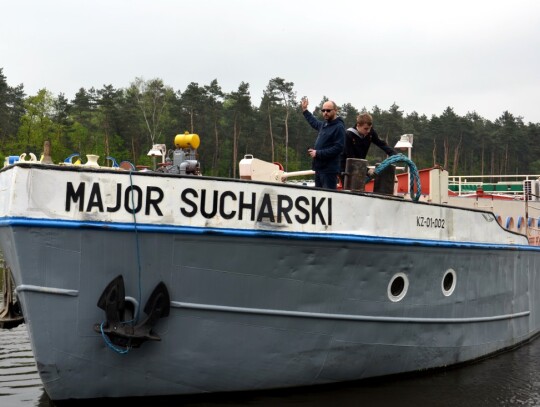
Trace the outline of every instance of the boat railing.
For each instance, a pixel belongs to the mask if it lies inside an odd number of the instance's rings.
[[[475,193],[481,189],[483,193],[501,195],[520,196],[524,195],[524,186],[526,181],[535,182],[540,182],[540,175],[521,175],[484,175],[462,176],[449,176],[448,181],[449,189],[460,196]],[[531,192],[527,190],[526,192]]]

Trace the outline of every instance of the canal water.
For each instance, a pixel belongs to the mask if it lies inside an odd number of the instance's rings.
[[[467,366],[447,370],[416,375],[300,389],[204,396],[174,397],[118,401],[117,406],[127,405],[145,407],[194,406],[203,407],[216,406],[332,406],[422,407],[426,406],[445,407],[455,407],[540,406],[540,338],[528,343],[519,348]],[[24,407],[28,406],[55,407],[44,392],[37,372],[25,326],[25,324],[11,330],[0,330],[0,407]],[[99,400],[84,405],[100,405]],[[68,405],[79,406],[83,403],[69,403]]]

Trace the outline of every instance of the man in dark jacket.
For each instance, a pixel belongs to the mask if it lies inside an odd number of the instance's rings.
[[[389,156],[395,155],[398,153],[393,149],[384,141],[380,139],[377,133],[372,127],[373,121],[372,117],[368,112],[357,115],[356,126],[347,129],[345,139],[345,146],[341,160],[341,172],[344,172],[347,158],[354,158],[365,159],[367,155],[371,143],[373,143],[383,150]]]
[[[345,136],[345,129],[343,120],[337,116],[337,105],[332,101],[328,101],[324,103],[321,111],[325,121],[319,121],[307,110],[308,106],[308,99],[304,97],[301,101],[301,106],[304,116],[308,122],[314,129],[318,130],[318,135],[314,147],[308,149],[308,153],[312,158],[312,168],[315,172],[315,186],[330,189],[336,189],[340,165],[340,157],[343,151]]]

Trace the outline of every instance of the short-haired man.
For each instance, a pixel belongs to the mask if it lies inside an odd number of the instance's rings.
[[[312,168],[315,172],[315,186],[330,189],[336,189],[340,165],[340,157],[343,151],[345,138],[345,130],[344,123],[341,117],[337,116],[337,105],[332,101],[328,101],[323,104],[321,111],[323,115],[324,121],[317,120],[307,109],[309,103],[307,98],[302,98],[301,102],[301,106],[304,116],[310,125],[319,132],[314,147],[308,149],[308,153],[312,158]]]
[[[389,156],[395,155],[398,153],[388,145],[385,141],[380,139],[377,133],[373,127],[373,121],[372,116],[368,113],[360,113],[357,117],[355,126],[347,129],[345,139],[345,145],[341,162],[341,172],[344,172],[347,158],[354,158],[365,159],[367,155],[371,143],[373,143],[383,150]]]

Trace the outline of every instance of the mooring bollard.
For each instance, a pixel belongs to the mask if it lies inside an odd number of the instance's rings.
[[[374,180],[374,192],[377,193],[384,194],[393,195],[394,191],[395,179],[395,165],[390,165],[379,173],[377,175]]]
[[[346,165],[344,179],[344,190],[358,191],[363,192],[365,189],[365,183],[367,175],[367,160],[362,159],[348,158],[346,161]]]

